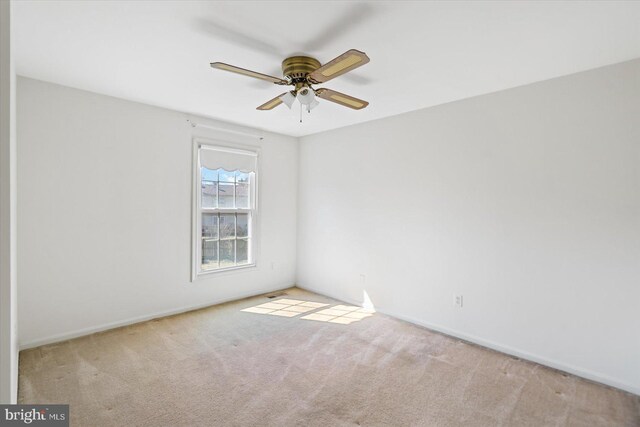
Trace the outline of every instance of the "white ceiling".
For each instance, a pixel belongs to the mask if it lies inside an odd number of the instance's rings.
[[[82,89],[295,136],[305,135],[358,123],[640,57],[640,2],[292,2],[286,2],[93,1],[14,1],[16,67],[18,74]],[[358,112],[324,101],[301,124],[284,105],[265,113],[254,108],[283,91],[283,87],[210,68],[209,63],[217,60],[279,77],[281,60],[293,54],[308,54],[324,63],[353,47],[367,53],[372,62],[323,86],[370,101],[367,109]]]

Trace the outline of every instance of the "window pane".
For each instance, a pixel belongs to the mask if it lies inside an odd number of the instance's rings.
[[[207,240],[202,241],[202,270],[208,270],[218,268],[218,240]]]
[[[249,184],[238,183],[236,186],[236,208],[249,208]]]
[[[219,242],[220,246],[220,268],[235,266],[235,240],[222,240]]]
[[[234,183],[235,181],[235,171],[227,171],[223,169],[218,169],[219,175],[219,179],[217,179],[221,182],[225,182]]]
[[[236,174],[236,182],[241,183],[249,183],[249,173],[245,173],[240,171],[237,171]]]
[[[206,213],[202,213],[202,237],[205,238],[218,239],[218,214]]]
[[[211,181],[206,181],[202,180],[202,207],[207,208],[217,208],[217,203],[218,183]]]
[[[234,208],[234,183],[229,183],[219,182],[218,192],[219,196],[218,201],[220,208]]]
[[[248,255],[249,253],[249,243],[248,239],[238,239],[236,242],[236,254],[237,264],[247,264],[249,261]]]
[[[248,237],[249,214],[239,213],[235,215],[237,215],[236,236],[239,238],[244,237]]]
[[[235,219],[235,213],[229,214],[220,214],[220,238],[222,239],[235,238],[235,226],[236,228]]]
[[[218,171],[216,170],[211,170],[204,167],[202,167],[201,170],[201,177],[202,181],[214,181],[212,182],[218,181]]]

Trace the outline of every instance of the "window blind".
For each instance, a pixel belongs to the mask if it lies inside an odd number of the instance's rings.
[[[257,153],[249,151],[234,149],[231,148],[200,146],[200,162],[201,166],[211,170],[222,169],[229,171],[255,172],[256,168]]]

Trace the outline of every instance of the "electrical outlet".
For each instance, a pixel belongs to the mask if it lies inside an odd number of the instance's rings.
[[[453,303],[455,308],[462,308],[463,306],[463,296],[454,294]]]

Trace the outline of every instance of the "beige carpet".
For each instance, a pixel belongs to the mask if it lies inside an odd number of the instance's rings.
[[[20,362],[19,402],[24,403],[70,403],[71,426],[385,426],[640,426],[640,397],[450,338],[380,314],[372,314],[297,288],[278,298],[256,297],[21,352]]]

